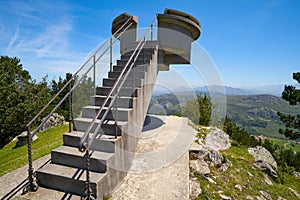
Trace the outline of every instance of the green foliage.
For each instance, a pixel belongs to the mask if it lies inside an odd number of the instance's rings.
[[[28,123],[39,110],[43,107],[46,102],[48,102],[51,96],[45,78],[42,82],[38,83],[31,79],[29,72],[23,69],[19,59],[15,57],[11,58],[7,56],[1,56],[0,59],[0,113],[1,111],[0,120],[0,147],[2,147],[6,144],[17,135],[26,130],[26,123]]]
[[[285,125],[286,129],[279,129],[279,134],[283,134],[287,137],[292,139],[296,139],[300,137],[300,115],[293,116],[288,114],[284,114],[278,111],[278,115],[280,119]],[[288,85],[290,86],[285,86],[284,90],[282,93],[282,98],[289,102],[291,106],[292,105],[295,105],[300,104],[300,89],[296,89],[296,87],[292,86]],[[296,72],[298,73],[293,73],[293,79],[300,83],[300,72]]]
[[[251,136],[245,131],[240,128],[227,117],[226,116],[224,123],[223,129],[230,137],[231,138],[238,142],[239,144],[244,145],[251,147],[253,147],[259,145],[259,143],[255,138]]]
[[[211,115],[213,106],[210,97],[204,93],[205,94],[201,93],[198,96],[197,94],[197,98],[191,100],[187,100],[185,105],[182,108],[182,116],[187,117],[191,120],[192,120],[193,123],[205,126],[209,126],[211,119]]]
[[[66,73],[65,78],[59,77],[58,82],[54,80],[52,80],[51,85],[51,95],[53,96],[57,94],[63,87],[72,77],[72,74],[68,73]],[[65,119],[69,119],[70,118],[69,113],[69,102],[67,98],[61,105],[56,112],[63,116],[64,116]],[[53,103],[54,106],[59,103],[60,100],[68,93],[70,88],[68,86],[59,94],[58,98],[55,99]],[[74,85],[74,81],[72,81],[71,86]]]

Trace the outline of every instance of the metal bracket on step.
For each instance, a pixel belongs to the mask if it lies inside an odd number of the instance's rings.
[[[28,178],[29,180],[28,184],[27,182],[22,191],[22,194],[25,194],[29,192],[36,192],[38,189],[38,185],[34,176],[32,172],[32,176]]]
[[[95,196],[92,192],[92,190],[90,186],[90,158],[89,149],[86,149],[85,157],[86,159],[86,187],[84,195],[81,198],[81,200],[95,200]]]

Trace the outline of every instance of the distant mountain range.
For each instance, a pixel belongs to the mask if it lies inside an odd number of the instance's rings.
[[[253,95],[264,94],[268,94],[280,97],[285,85],[269,85],[256,87],[242,88],[237,88],[233,87],[216,85],[211,85],[213,86],[205,86],[193,88],[186,88],[180,87],[182,88],[176,88],[172,90],[160,87],[159,86],[154,88],[153,96],[157,96],[163,94],[175,93],[190,92],[196,92],[215,93],[228,96],[245,95]]]

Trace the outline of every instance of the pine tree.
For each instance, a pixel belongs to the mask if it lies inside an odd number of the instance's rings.
[[[285,129],[279,129],[279,133],[283,134],[287,137],[291,139],[296,139],[300,137],[300,115],[293,116],[293,115],[284,114],[280,112],[277,113],[280,119],[285,125]],[[300,104],[300,90],[293,86],[289,85],[285,86],[284,90],[282,93],[282,98],[287,101],[288,101],[290,105],[295,105]],[[300,83],[300,72],[296,72],[298,73],[293,73],[293,79]]]

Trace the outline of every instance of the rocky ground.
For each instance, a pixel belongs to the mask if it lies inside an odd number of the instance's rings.
[[[240,147],[232,146],[228,135],[221,130],[216,128],[199,128],[199,132],[195,141],[191,148],[189,155],[190,179],[190,199],[203,199],[210,200],[214,199],[231,200],[237,199],[262,200],[270,200],[274,199],[281,200],[300,199],[299,191],[296,190],[300,184],[300,178],[296,178],[297,174],[286,177],[286,180],[291,182],[286,184],[277,183],[278,178],[277,167],[277,163],[269,152],[263,147],[259,146],[252,148]]]

